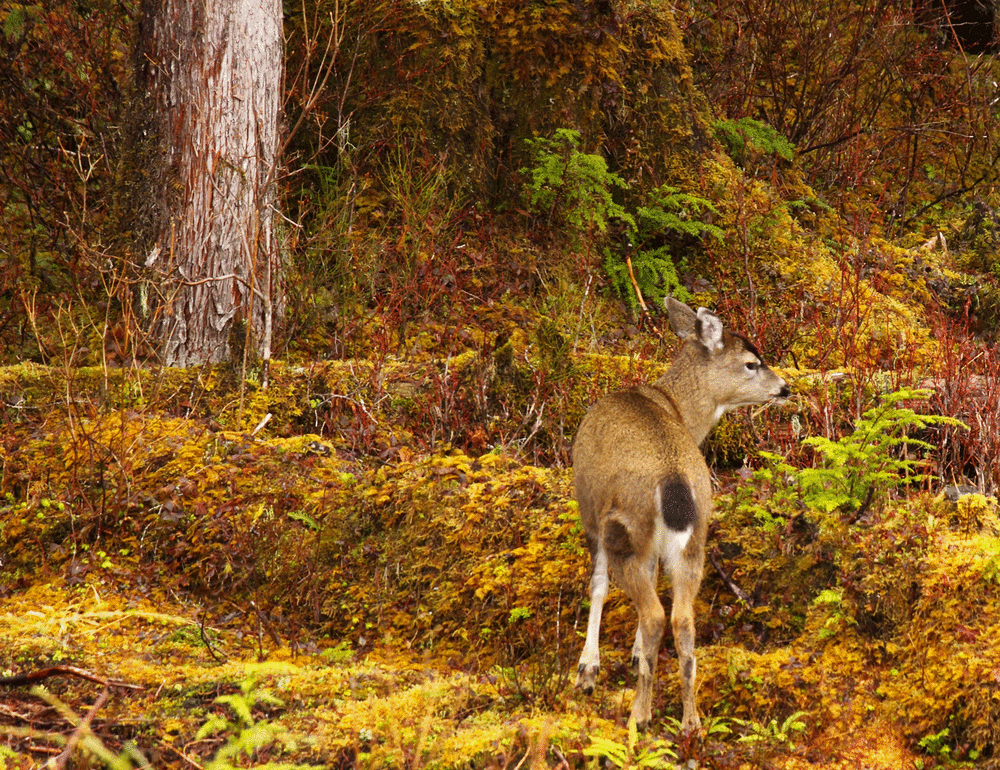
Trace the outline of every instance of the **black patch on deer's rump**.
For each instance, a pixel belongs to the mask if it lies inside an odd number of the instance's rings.
[[[689,485],[684,480],[675,478],[668,478],[660,481],[660,501],[661,515],[667,528],[676,531],[684,531],[694,526],[697,518],[697,512],[694,498]]]
[[[625,559],[633,555],[635,552],[629,533],[625,525],[619,521],[613,519],[608,522],[605,532],[605,547],[609,553],[621,559]]]

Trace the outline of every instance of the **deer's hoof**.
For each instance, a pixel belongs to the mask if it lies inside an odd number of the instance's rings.
[[[577,688],[581,689],[585,694],[589,695],[593,693],[599,671],[599,665],[590,665],[581,663],[578,668],[578,673],[576,683]]]
[[[680,731],[680,735],[692,735],[700,732],[701,726],[701,720],[697,713],[691,715],[687,715],[682,719]]]

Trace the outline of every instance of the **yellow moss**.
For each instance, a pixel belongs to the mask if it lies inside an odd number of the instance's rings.
[[[1000,535],[1000,517],[998,517],[998,505],[996,497],[988,497],[978,494],[960,496],[954,507],[954,518],[961,531],[968,533],[982,532],[987,535]]]
[[[1000,561],[1000,541],[992,531],[971,534],[938,526],[924,568],[919,575],[919,597],[913,607],[912,621],[897,638],[892,672],[883,679],[878,689],[890,714],[904,724],[915,740],[949,727],[954,741],[966,741],[978,749],[995,745],[1000,738],[1000,710],[1000,677],[996,666],[1000,656],[1000,604],[996,592]],[[984,500],[967,502],[966,509],[978,509],[985,515],[996,516]]]
[[[827,770],[855,770],[861,766],[870,770],[895,770],[906,767],[919,767],[926,759],[925,755],[915,753],[906,746],[904,741],[891,724],[868,714],[860,723],[846,730],[844,724],[836,723],[810,741],[811,755],[825,757],[819,766]],[[814,770],[818,764],[801,756],[793,756],[782,760],[778,766],[787,770]]]

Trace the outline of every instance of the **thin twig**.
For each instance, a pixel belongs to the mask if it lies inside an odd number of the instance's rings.
[[[638,300],[644,312],[649,313],[648,308],[644,300],[643,296],[636,279],[633,270],[632,262],[630,256],[626,254],[626,263],[629,275]]]
[[[753,607],[755,603],[751,597],[737,585],[730,575],[725,571],[720,562],[718,556],[718,549],[713,549],[709,556],[712,564],[724,582],[727,586],[737,598]]]
[[[109,696],[110,691],[106,688],[98,698],[85,717],[77,725],[67,741],[64,751],[54,759],[56,767],[64,767],[68,761],[80,739],[87,733],[91,732],[90,725],[97,713],[107,701]]]
[[[183,760],[189,764],[189,765],[197,770],[203,770],[203,766],[193,760],[180,750],[166,741],[161,741],[160,745],[178,755]]]
[[[198,624],[200,636],[206,648],[215,661],[221,664],[227,661],[216,654],[205,632],[205,625],[204,621],[207,616],[207,611]]]

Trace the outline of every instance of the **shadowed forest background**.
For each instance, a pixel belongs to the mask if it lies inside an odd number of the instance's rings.
[[[518,767],[879,768],[1000,767],[1000,359],[1000,67],[996,59],[998,6],[976,0],[590,2],[356,1],[285,3],[280,167],[271,169],[282,270],[268,355],[262,357],[246,325],[232,324],[227,362],[182,368],[164,366],[162,282],[142,238],[151,167],[137,150],[146,129],[136,84],[139,1],[84,0],[0,7],[0,675],[54,674],[26,684],[0,683],[0,767]],[[604,616],[601,678],[592,698],[572,688],[586,623],[589,562],[571,492],[571,443],[584,412],[604,393],[658,376],[677,347],[661,305],[666,294],[713,309],[728,327],[746,335],[793,389],[788,404],[727,415],[705,444],[718,495],[697,613],[701,736],[679,739],[677,663],[667,634],[649,733],[628,732],[634,609],[613,588]]]

